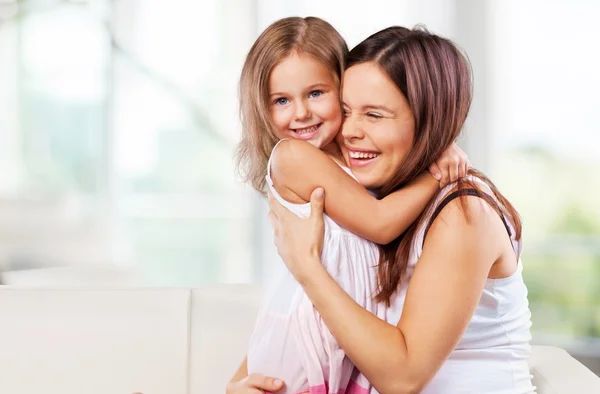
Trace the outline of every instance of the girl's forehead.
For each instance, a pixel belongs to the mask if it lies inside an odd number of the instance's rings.
[[[319,83],[325,83],[330,84],[336,82],[335,70],[331,70],[324,61],[304,52],[292,52],[274,67],[269,77],[269,85],[303,84],[307,85]]]

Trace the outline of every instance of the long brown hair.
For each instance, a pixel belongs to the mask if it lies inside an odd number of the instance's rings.
[[[430,166],[459,136],[468,114],[472,98],[472,77],[470,65],[467,59],[451,41],[431,33],[423,28],[408,29],[403,27],[390,27],[372,35],[351,50],[347,59],[347,69],[359,63],[376,62],[387,74],[406,98],[415,118],[415,132],[413,145],[405,160],[392,178],[376,192],[381,197],[387,195],[407,184]],[[435,196],[418,219],[402,234],[389,244],[380,246],[380,257],[378,273],[379,286],[376,300],[388,303],[406,272],[409,254],[413,245],[417,229],[435,200]],[[486,176],[472,169],[470,174],[481,179],[487,184],[499,203],[500,212],[510,218],[515,229],[517,240],[521,235],[521,224],[517,212]],[[459,190],[468,187],[483,193],[477,183],[464,178],[458,182]],[[465,197],[461,197],[463,209],[469,220],[465,206]]]
[[[260,35],[251,48],[246,58],[241,75],[239,87],[240,113],[242,124],[242,138],[237,148],[236,157],[237,168],[244,181],[249,183],[258,191],[264,194],[266,183],[265,179],[268,160],[273,148],[279,139],[276,134],[270,117],[268,84],[270,75],[275,66],[294,51],[300,51],[311,55],[323,63],[334,75],[339,84],[344,67],[344,61],[348,51],[347,44],[336,29],[324,20],[316,17],[287,17],[274,22]]]

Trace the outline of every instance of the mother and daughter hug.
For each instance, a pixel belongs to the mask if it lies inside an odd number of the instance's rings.
[[[454,144],[467,118],[472,96],[471,66],[458,48],[449,40],[418,28],[391,27],[377,32],[349,51],[343,38],[330,24],[316,17],[290,17],[275,22],[260,35],[247,56],[240,80],[240,94],[243,135],[238,152],[238,165],[255,190],[268,195],[277,250],[287,268],[270,286],[250,340],[247,356],[226,389],[228,394],[285,393],[289,394],[458,393],[526,394],[534,392],[527,361],[530,353],[530,315],[520,259],[522,225],[515,209],[487,177],[472,168],[463,152]]]

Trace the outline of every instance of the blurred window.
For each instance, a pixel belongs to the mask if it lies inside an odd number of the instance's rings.
[[[581,337],[598,354],[600,347],[592,338],[600,338],[600,176],[600,123],[597,93],[600,89],[600,58],[592,37],[600,37],[600,27],[596,20],[600,12],[600,4],[591,1],[549,2],[538,0],[526,2],[491,2],[491,39],[490,46],[491,87],[492,163],[492,174],[499,187],[515,205],[523,217],[525,242],[523,259],[533,319],[533,331],[535,340],[555,343]]]

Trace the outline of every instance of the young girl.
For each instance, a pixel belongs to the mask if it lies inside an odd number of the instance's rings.
[[[375,315],[384,318],[385,305],[375,302],[378,249],[371,241],[385,245],[397,238],[419,215],[439,187],[439,183],[428,173],[423,173],[418,179],[379,201],[359,184],[348,169],[335,139],[342,122],[339,89],[347,48],[346,43],[333,27],[320,18],[285,18],[274,23],[261,34],[249,52],[241,75],[240,94],[243,136],[238,153],[238,165],[256,190],[264,194],[266,188],[283,204],[299,216],[308,216],[310,212],[309,200],[311,191],[318,186],[326,187],[326,234],[322,257],[324,267],[356,302]],[[250,373],[281,377],[286,382],[282,393],[368,393],[369,383],[353,366],[327,328],[300,286],[286,270],[270,288],[250,341],[246,361],[233,379],[238,380]],[[468,165],[461,150],[454,148],[445,153],[443,161],[455,163],[444,167],[443,181],[453,180],[467,172]],[[289,169],[304,165],[296,157],[306,157],[305,152],[320,150],[317,156],[321,172],[305,173],[290,180]],[[352,165],[377,165],[379,152],[354,150],[350,146]],[[378,122],[382,117],[374,108],[365,121]]]

